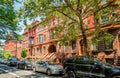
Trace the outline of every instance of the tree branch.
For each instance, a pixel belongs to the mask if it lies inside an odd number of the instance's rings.
[[[80,0],[78,0],[78,2],[76,10],[78,10],[78,9],[80,6]]]
[[[110,1],[105,4],[101,6],[99,6],[98,10],[97,10],[93,13],[95,14],[99,11],[109,6],[113,3],[115,2],[115,0],[111,0],[113,1]]]
[[[78,21],[71,17],[67,14],[65,14],[65,13],[58,10],[55,10],[58,12],[62,14],[72,20],[78,23]]]
[[[71,6],[71,4],[67,1],[69,0],[64,0],[66,4],[69,8],[75,12],[77,11]]]

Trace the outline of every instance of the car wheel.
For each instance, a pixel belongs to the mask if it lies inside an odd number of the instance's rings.
[[[25,66],[24,68],[26,71],[27,67],[27,66]]]
[[[74,72],[72,71],[68,71],[66,75],[68,78],[76,78],[76,76]]]
[[[47,70],[47,75],[51,76],[50,75],[52,74],[50,69]]]
[[[116,76],[112,76],[112,78],[120,78],[120,75],[114,75]]]

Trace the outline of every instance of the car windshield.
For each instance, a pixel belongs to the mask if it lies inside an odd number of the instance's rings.
[[[17,61],[17,58],[10,58],[9,60],[13,61]]]
[[[25,61],[25,63],[30,64],[30,62],[29,61]]]

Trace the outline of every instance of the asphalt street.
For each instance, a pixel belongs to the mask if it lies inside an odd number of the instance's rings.
[[[62,78],[62,76],[58,75],[60,76],[57,75],[49,76],[43,73],[38,72],[34,72],[31,70],[26,70],[18,69],[15,67],[13,67],[5,65],[0,64],[0,78]]]

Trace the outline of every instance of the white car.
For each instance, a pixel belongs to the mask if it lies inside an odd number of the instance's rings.
[[[36,71],[46,73],[49,75],[54,74],[63,74],[63,66],[57,64],[53,62],[47,61],[40,61],[36,62],[36,63],[34,67],[33,66],[33,71]]]

